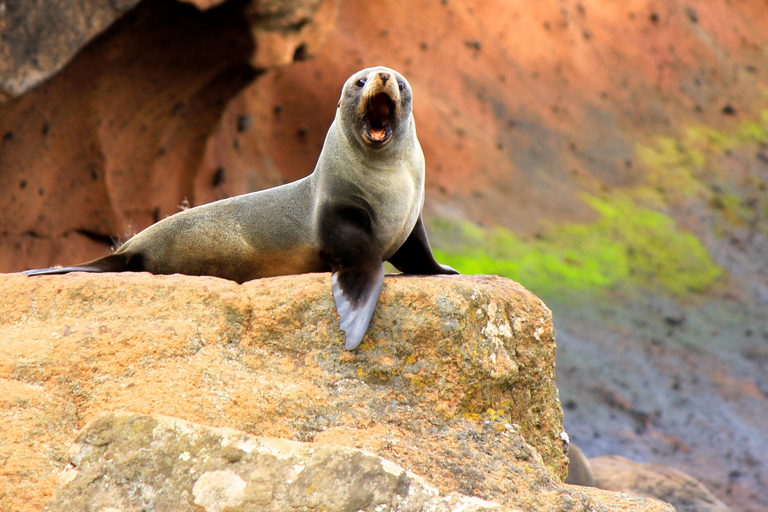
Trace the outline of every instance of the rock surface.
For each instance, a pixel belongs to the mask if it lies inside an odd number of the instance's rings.
[[[344,511],[457,511],[510,510],[489,502],[455,493],[442,493],[418,476],[380,457],[352,448],[251,436],[232,429],[207,427],[164,416],[150,416],[127,413],[108,413],[90,422],[78,436],[70,451],[71,464],[61,476],[61,484],[48,508],[52,512],[78,510],[103,510],[110,507],[126,512],[156,510],[221,512],[227,509],[246,511],[321,510]]]
[[[115,22],[89,43],[55,77],[0,107],[0,207],[5,212],[0,221],[0,272],[50,264],[52,260],[85,261],[105,252],[114,239],[123,238],[176,211],[186,198],[192,206],[255,189],[274,178],[260,160],[260,109],[224,111],[233,98],[268,69],[311,56],[333,25],[339,8],[335,0],[277,0],[242,2],[157,0],[142,2],[117,20],[118,10],[102,16],[90,11],[98,2],[79,2],[71,15],[81,24],[95,16],[104,23],[88,25],[98,31]],[[65,15],[61,26],[47,26],[50,22],[36,2],[14,2],[5,15],[21,23],[43,22],[39,34],[25,32],[22,25],[8,33],[32,39],[28,45],[61,44],[59,38],[75,38],[80,45],[95,34],[70,34]],[[0,41],[0,64],[12,64],[1,55],[22,50],[23,43]],[[0,76],[12,80],[19,79],[16,72],[0,70]],[[53,2],[51,9],[74,3]],[[132,2],[111,2],[124,8]]]
[[[0,168],[0,208],[17,211],[0,232],[0,272],[90,259],[102,255],[112,237],[121,237],[173,212],[186,197],[193,205],[298,178],[311,172],[334,112],[341,84],[356,69],[381,62],[404,72],[414,87],[418,129],[430,173],[429,210],[532,233],[542,221],[589,221],[596,217],[582,195],[638,183],[649,173],[634,148],[687,123],[732,124],[736,116],[722,114],[723,105],[758,105],[768,68],[763,52],[768,11],[746,2],[704,0],[707,16],[671,0],[640,0],[622,3],[495,0],[480,6],[422,0],[410,3],[408,17],[393,3],[346,0],[278,0],[232,5],[231,1],[203,12],[187,4],[162,0],[142,3],[85,47],[66,69],[39,89],[0,109]],[[60,208],[73,213],[62,218],[49,212]],[[255,77],[246,69],[272,70]],[[290,60],[298,64],[275,71]]]
[[[676,512],[728,512],[730,509],[697,480],[683,472],[661,464],[649,464],[639,463],[620,456],[603,456],[589,460],[598,486],[603,489],[627,493],[661,500],[675,507]]]
[[[565,482],[569,484],[591,487],[597,487],[595,478],[589,461],[579,447],[574,444],[570,444],[567,454],[568,462],[568,470]]]
[[[3,36],[0,42],[0,104],[10,98],[17,97],[46,80],[66,65],[79,50],[94,37],[112,24],[116,18],[135,6],[139,0],[89,0],[85,1],[63,0],[51,0],[42,2],[22,1],[4,2],[0,11],[0,26]]]
[[[113,24],[118,18],[136,6],[140,0],[58,0],[39,2],[21,0],[0,4],[0,25],[3,33],[0,48],[0,105],[9,99],[20,96],[56,74],[90,41]],[[249,4],[248,15],[258,49],[253,59],[255,66],[263,69],[293,63],[298,48],[306,59],[321,43],[325,34],[333,25],[338,7],[336,1],[318,0],[263,0]],[[202,11],[221,5],[226,0],[177,0],[189,4]]]
[[[528,510],[669,510],[658,502],[597,490],[585,490],[560,483],[565,471],[560,408],[554,381],[554,336],[550,313],[541,301],[511,280],[483,276],[387,277],[368,335],[358,351],[346,352],[333,304],[328,273],[257,280],[241,285],[216,278],[138,274],[69,275],[34,278],[18,275],[0,275],[0,333],[0,384],[4,422],[0,426],[0,508],[25,511],[40,510],[53,491],[58,471],[67,464],[66,448],[76,431],[104,411],[131,411],[145,414],[158,413],[205,424],[239,429],[249,434],[362,448],[430,479],[442,492],[457,492]]]

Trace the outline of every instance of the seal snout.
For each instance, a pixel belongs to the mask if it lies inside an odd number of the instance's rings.
[[[358,112],[362,119],[363,135],[367,141],[376,145],[382,145],[391,139],[396,121],[401,113],[400,103],[400,93],[396,81],[392,79],[392,74],[385,72],[379,72],[372,75],[365,86],[362,100]]]

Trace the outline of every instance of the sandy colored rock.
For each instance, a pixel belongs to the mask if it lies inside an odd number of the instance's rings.
[[[108,413],[90,422],[78,436],[70,451],[70,464],[61,476],[61,483],[49,508],[50,512],[78,510],[102,510],[106,507],[114,507],[124,512],[157,510],[222,512],[230,507],[239,511],[328,510],[417,512],[421,511],[450,512],[500,511],[511,510],[477,498],[451,493],[442,493],[418,476],[381,457],[352,448],[252,436],[232,429],[207,427],[164,416],[123,413]]]
[[[661,464],[653,464],[639,463],[620,456],[603,456],[589,459],[598,487],[602,489],[627,493],[661,500],[675,507],[676,512],[729,512],[729,508],[696,479],[683,472]]]
[[[35,278],[18,275],[0,275],[0,330],[5,338],[0,346],[0,376],[11,394],[3,403],[5,421],[0,427],[4,465],[0,467],[0,506],[12,509],[36,511],[53,491],[58,471],[67,463],[66,448],[75,432],[103,411],[159,413],[202,424],[234,428],[257,435],[362,448],[428,479],[443,492],[458,492],[514,507],[541,510],[600,508],[603,496],[559,483],[565,472],[560,408],[554,381],[554,336],[550,312],[540,300],[512,281],[493,277],[448,276],[424,278],[391,276],[386,279],[369,334],[356,352],[345,351],[331,293],[329,273],[256,280],[242,285],[216,278],[127,274],[80,274]],[[663,510],[658,503],[610,494],[611,510]]]
[[[268,1],[251,2],[246,11],[255,43],[255,49],[250,61],[256,69],[267,69],[287,66],[297,61],[306,60],[320,49],[331,31],[335,28],[335,22],[339,12],[340,0],[274,0]]]

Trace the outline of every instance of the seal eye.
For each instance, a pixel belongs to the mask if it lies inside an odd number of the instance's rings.
[[[400,91],[401,93],[404,89],[404,82],[400,81],[399,80],[398,85]]]
[[[365,84],[366,83],[366,79],[359,79],[356,83],[355,85],[358,87],[363,87]]]

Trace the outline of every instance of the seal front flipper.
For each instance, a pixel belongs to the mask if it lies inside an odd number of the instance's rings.
[[[377,243],[371,231],[370,215],[363,208],[351,207],[326,206],[319,218],[321,219],[320,230],[321,253],[326,262],[333,269],[332,284],[333,294],[337,310],[340,317],[340,325],[346,336],[346,348],[350,351],[359,345],[366,332],[383,283],[384,273],[383,264]]]
[[[346,350],[352,350],[360,344],[366,332],[383,284],[384,272],[383,264],[379,264],[378,268],[368,269],[348,268],[332,274],[332,289],[337,311],[340,317],[340,328],[346,333]]]
[[[419,217],[411,233],[404,243],[388,261],[399,270],[406,274],[424,275],[443,274],[459,274],[459,272],[449,266],[438,263],[434,258],[423,223],[421,215]]]
[[[31,276],[64,274],[74,272],[114,272],[137,271],[143,270],[142,259],[140,255],[133,255],[118,252],[89,262],[67,267],[56,267],[40,269],[35,269],[23,271],[24,274]]]

